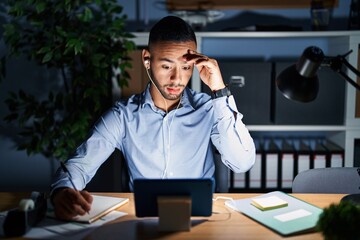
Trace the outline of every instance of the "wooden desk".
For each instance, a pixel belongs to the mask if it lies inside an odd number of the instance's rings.
[[[207,218],[197,217],[192,217],[192,227],[190,232],[185,232],[165,233],[157,231],[157,218],[136,218],[135,213],[133,197],[132,193],[93,193],[95,194],[120,197],[126,197],[130,199],[129,203],[119,208],[118,211],[127,212],[128,215],[96,229],[87,236],[86,239],[208,239],[224,240],[229,239],[283,239],[280,235],[238,212],[231,210],[223,205],[225,200],[221,199],[214,202],[213,212],[215,212],[212,216]],[[317,206],[323,208],[328,206],[332,203],[338,203],[344,195],[342,194],[292,194],[298,198],[304,200]],[[0,211],[8,209],[17,205],[18,201],[25,194],[7,193],[0,193]],[[320,233],[310,233],[285,238],[288,239],[323,239]],[[215,194],[214,197],[219,196],[231,197],[237,199],[253,197],[260,194]]]

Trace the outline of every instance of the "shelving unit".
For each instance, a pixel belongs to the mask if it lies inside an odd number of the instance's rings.
[[[253,58],[265,60],[286,58],[290,59],[298,59],[306,47],[313,45],[320,47],[324,52],[328,56],[343,54],[350,50],[354,51],[348,56],[348,61],[354,66],[358,66],[360,35],[360,31],[321,31],[317,32],[197,32],[198,51],[215,58],[229,57],[234,58]],[[327,139],[331,140],[345,149],[345,166],[350,167],[354,166],[354,140],[360,138],[360,118],[355,118],[356,100],[356,89],[346,82],[345,92],[344,118],[344,124],[340,125],[247,125],[248,129],[252,132],[282,132],[286,131],[299,132],[309,132],[320,131],[324,133]],[[148,39],[148,33],[134,33],[135,36],[134,41],[137,46],[146,46]],[[201,91],[201,81],[197,72],[196,70],[191,81],[191,86],[193,90]],[[356,75],[349,71],[347,73],[352,79],[356,79]]]

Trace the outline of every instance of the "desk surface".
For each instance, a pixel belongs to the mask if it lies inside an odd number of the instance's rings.
[[[85,239],[218,239],[282,239],[282,237],[278,234],[238,212],[231,210],[224,205],[225,200],[221,199],[214,202],[213,210],[214,214],[210,217],[192,217],[192,227],[190,232],[162,233],[157,231],[158,218],[136,218],[133,198],[133,194],[129,193],[93,193],[101,195],[120,197],[126,197],[130,199],[128,203],[117,210],[128,213],[128,215],[96,229]],[[323,208],[328,206],[332,203],[338,203],[344,195],[342,194],[292,194],[296,197],[319,207]],[[3,193],[0,193],[0,211],[15,207],[21,198],[28,196],[24,193]],[[290,237],[286,237],[286,239],[323,239],[320,233],[309,233]],[[256,196],[261,194],[215,194],[214,197],[219,196],[231,197],[235,199],[247,198]]]

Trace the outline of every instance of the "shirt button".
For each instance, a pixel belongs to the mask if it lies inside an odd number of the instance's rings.
[[[169,176],[173,176],[175,174],[173,172],[169,172]]]

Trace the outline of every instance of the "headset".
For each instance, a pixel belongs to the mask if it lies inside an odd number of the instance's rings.
[[[163,94],[153,80],[151,76],[149,71],[150,69],[150,61],[147,57],[145,60],[144,58],[145,67],[148,77],[157,90],[159,92],[163,99],[166,107],[166,114],[168,114],[168,109],[166,100]],[[181,99],[180,99],[175,111],[175,112],[170,122],[170,125],[167,121],[168,133],[168,137],[169,141],[168,144],[170,147],[171,139],[171,126],[172,124],[177,111],[180,105]],[[162,174],[161,178],[163,179],[166,177],[167,173],[168,166],[170,159],[170,149],[169,152],[167,156],[165,156],[165,167]]]
[[[146,66],[147,67],[145,67],[147,71],[150,69],[150,63],[149,59],[145,59],[144,62]]]

